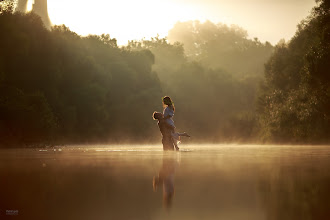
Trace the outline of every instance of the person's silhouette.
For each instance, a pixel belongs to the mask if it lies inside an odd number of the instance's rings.
[[[158,124],[160,131],[162,135],[162,139],[163,149],[165,151],[171,150],[172,152],[174,149],[174,144],[172,136],[171,129],[163,119],[163,114],[159,112],[154,112],[153,115],[154,120],[158,120]]]

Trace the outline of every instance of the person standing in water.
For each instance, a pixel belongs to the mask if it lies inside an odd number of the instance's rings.
[[[171,128],[165,121],[162,113],[160,112],[154,112],[152,116],[154,120],[158,120],[158,126],[162,135],[162,139],[163,149],[165,151],[169,151],[167,150],[173,151],[174,149],[174,145],[171,133]]]
[[[180,141],[180,136],[191,137],[186,132],[182,133],[179,133],[175,132],[175,128],[176,128],[174,124],[173,118],[175,110],[174,104],[172,100],[169,96],[166,96],[162,98],[163,106],[164,106],[163,117],[165,121],[170,127],[172,139],[176,150],[180,150],[179,149],[177,145],[178,141]]]

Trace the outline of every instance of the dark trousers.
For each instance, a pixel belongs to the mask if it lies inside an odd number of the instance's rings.
[[[172,137],[170,136],[163,136],[162,140],[163,148],[164,151],[168,150],[172,150],[173,152],[174,148],[173,141],[172,142]]]

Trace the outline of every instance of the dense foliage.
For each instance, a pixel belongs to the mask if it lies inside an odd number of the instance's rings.
[[[29,144],[53,142],[65,142],[102,141],[133,137],[137,139],[147,136],[153,123],[150,116],[152,111],[159,105],[161,93],[158,77],[151,69],[155,56],[149,51],[132,51],[119,49],[116,44],[116,40],[112,39],[108,35],[81,37],[74,33],[64,26],[57,26],[50,32],[45,29],[40,18],[34,14],[5,13],[0,16],[0,91],[0,128],[2,144]]]
[[[263,138],[276,142],[322,143],[329,142],[330,138],[330,55],[330,4],[328,0],[323,0],[318,2],[318,6],[314,8],[310,16],[298,25],[298,29],[295,35],[288,44],[283,42],[275,47],[275,52],[265,66],[265,82],[263,86],[263,94],[260,98],[259,103],[260,120],[261,126],[260,131]]]
[[[169,33],[168,40],[157,37],[150,40],[130,41],[126,47],[118,47],[116,41],[107,35],[81,37],[64,26],[56,26],[50,31],[45,28],[40,18],[33,13],[23,14],[12,12],[11,0],[7,0],[0,13],[0,146],[29,145],[60,143],[73,143],[159,140],[160,133],[151,117],[153,110],[162,111],[161,96],[168,95],[174,100],[176,108],[174,120],[178,130],[190,133],[195,141],[258,141],[262,140],[274,142],[329,142],[329,59],[329,1],[320,1],[310,16],[299,25],[297,33],[289,43],[281,42],[275,48],[268,42],[262,43],[256,38],[252,40],[247,38],[246,31],[236,26],[194,21],[177,23]]]
[[[240,74],[231,69],[231,71],[206,65],[196,57],[192,57],[185,54],[184,45],[178,42],[172,44],[168,43],[166,39],[160,39],[156,37],[150,40],[136,41],[129,42],[128,49],[133,50],[142,50],[149,49],[155,56],[155,62],[154,69],[159,76],[163,92],[174,99],[176,108],[176,113],[175,122],[178,129],[189,131],[196,140],[211,141],[244,141],[251,140],[256,136],[255,130],[256,124],[255,105],[257,94],[257,88],[263,76],[253,71]],[[248,42],[251,47],[256,47],[256,41],[246,39],[245,36],[238,35],[234,40],[240,39],[242,41]],[[263,62],[259,61],[251,62],[249,65],[258,68],[263,66]],[[215,59],[221,60],[222,55],[221,48],[219,48],[219,53],[214,55]],[[273,47],[267,45],[259,44],[261,48],[269,47],[269,55]],[[236,62],[241,63],[241,59],[236,56]],[[229,53],[238,53],[236,48]],[[227,30],[232,31],[232,28],[224,27]],[[204,53],[209,53],[206,49]],[[203,56],[203,52],[199,55]]]

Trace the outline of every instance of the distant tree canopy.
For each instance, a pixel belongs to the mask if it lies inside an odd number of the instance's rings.
[[[221,68],[228,72],[238,76],[252,75],[261,76],[264,69],[263,65],[269,58],[273,51],[272,45],[268,42],[262,43],[256,38],[253,40],[248,39],[247,31],[235,25],[228,26],[221,23],[215,24],[209,21],[202,23],[198,21],[189,21],[185,22],[178,22],[169,32],[168,38],[169,42],[180,42],[184,45],[184,49],[188,57],[193,60],[199,61],[204,66],[210,68]]]
[[[194,21],[177,23],[169,33],[168,39],[156,37],[150,40],[130,41],[126,47],[118,47],[116,40],[105,34],[82,37],[71,31],[65,26],[54,26],[51,31],[47,30],[38,16],[32,13],[24,14],[14,13],[10,5],[11,1],[7,0],[8,7],[0,12],[0,146],[17,145],[42,145],[54,143],[84,143],[124,141],[140,141],[159,140],[160,133],[151,117],[153,111],[162,111],[161,96],[170,95],[175,102],[176,110],[174,120],[178,130],[190,133],[195,141],[219,141],[223,142],[238,141],[242,142],[253,141],[320,143],[329,142],[329,95],[329,36],[329,1],[319,1],[309,17],[300,24],[296,34],[289,43],[281,42],[275,48],[268,42],[262,43],[257,39],[248,39],[246,31],[236,26]]]
[[[158,74],[162,88],[164,94],[170,95],[174,100],[176,107],[176,112],[175,123],[179,129],[191,132],[195,139],[206,141],[245,141],[253,139],[256,125],[255,104],[257,93],[257,88],[262,77],[255,73],[246,74],[238,76],[235,72],[231,72],[227,71],[222,68],[211,67],[203,64],[197,57],[190,57],[185,53],[184,44],[177,42],[170,44],[167,40],[156,37],[150,40],[134,41],[129,42],[127,48],[134,51],[149,50],[155,55],[155,64],[153,67],[154,71]],[[250,65],[263,67],[263,63],[256,62]],[[221,60],[221,54],[218,54],[213,58]]]
[[[265,82],[263,86],[263,93],[260,98],[259,103],[259,108],[261,127],[260,131],[265,139],[275,142],[296,142],[305,143],[309,142],[324,143],[329,142],[330,138],[330,61],[330,5],[328,0],[321,0],[313,10],[310,16],[298,25],[298,29],[295,35],[289,43],[283,43],[276,46],[275,52],[267,63],[265,69]]]

